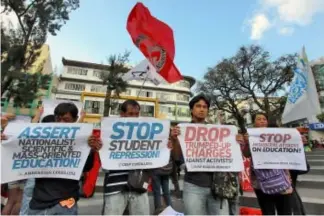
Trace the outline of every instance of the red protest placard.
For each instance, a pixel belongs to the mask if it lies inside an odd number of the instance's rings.
[[[251,187],[250,173],[250,169],[251,159],[249,158],[243,157],[244,169],[245,170],[240,173],[241,184],[242,190],[248,192],[252,192],[253,190],[252,185]]]

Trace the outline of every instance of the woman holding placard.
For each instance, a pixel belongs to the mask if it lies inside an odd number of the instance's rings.
[[[257,197],[257,199],[263,215],[293,215],[293,206],[296,201],[290,175],[288,170],[272,169],[254,169],[251,163],[251,183]],[[265,128],[269,127],[268,118],[264,113],[258,113],[251,117],[254,123],[254,127],[259,128]],[[241,142],[246,144],[243,152],[246,157],[250,157],[251,156],[248,144],[248,134],[242,136]],[[287,188],[282,191],[281,188]],[[275,182],[277,184],[272,184]]]

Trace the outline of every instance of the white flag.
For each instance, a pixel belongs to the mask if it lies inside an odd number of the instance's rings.
[[[316,115],[320,114],[321,110],[317,91],[313,74],[306,55],[304,46],[299,57],[297,67],[294,71],[294,77],[292,82],[284,111],[282,118],[282,122],[283,124],[298,120],[307,118],[310,123],[318,122]]]
[[[122,79],[125,81],[136,80],[143,80],[150,81],[156,85],[158,85],[162,83],[167,83],[163,77],[159,75],[153,65],[146,59],[139,64],[133,68],[122,77]]]

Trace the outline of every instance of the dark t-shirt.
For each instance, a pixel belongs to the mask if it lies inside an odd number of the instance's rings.
[[[188,172],[186,171],[184,179],[186,182],[202,187],[210,187],[212,183],[212,172]]]
[[[39,178],[35,180],[35,185],[32,198],[30,202],[30,208],[34,210],[37,209],[44,209],[49,208],[56,205],[61,201],[71,198],[73,198],[77,201],[79,198],[79,181],[75,180],[55,178]],[[85,165],[83,172],[87,172],[91,169],[93,165],[94,157],[93,152],[90,152]]]

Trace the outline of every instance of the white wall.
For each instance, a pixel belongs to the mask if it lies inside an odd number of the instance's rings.
[[[64,66],[62,74],[62,77],[74,79],[79,79],[87,81],[101,81],[101,79],[95,76],[94,77],[94,72],[99,70],[97,70],[89,68],[82,68],[78,67]],[[149,87],[153,87],[153,88],[157,87],[165,89],[172,89],[180,91],[185,91],[189,93],[190,93],[190,85],[189,81],[183,80],[185,81],[180,81],[176,83],[172,84],[161,84],[157,86],[150,82],[149,81],[145,82],[145,86]],[[88,71],[86,75],[72,74],[68,73],[68,69],[69,67],[72,68],[80,69],[84,69]],[[134,80],[129,82],[130,85],[134,85],[139,87],[143,85],[143,81],[138,81]],[[188,83],[189,86],[188,87],[180,86],[180,82],[184,82]]]

